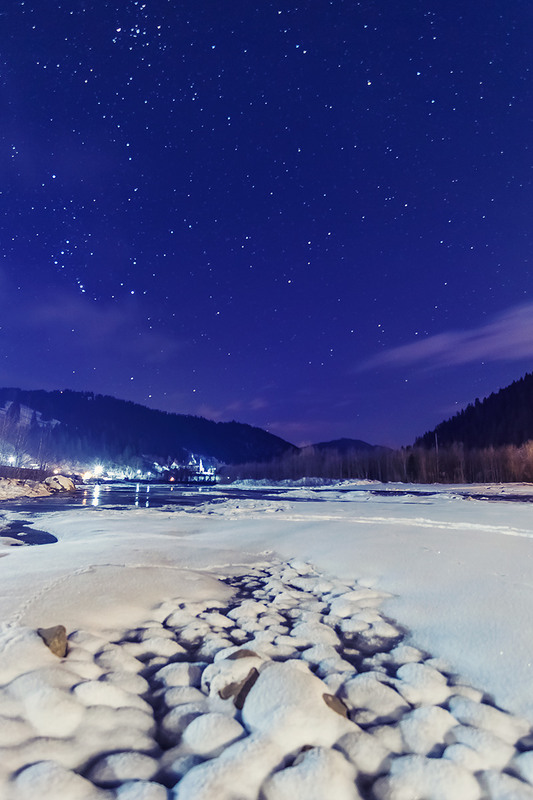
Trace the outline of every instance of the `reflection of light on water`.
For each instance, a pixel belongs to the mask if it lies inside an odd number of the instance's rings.
[[[86,488],[83,493],[83,497],[82,504],[84,507],[87,503],[87,493],[88,495]]]
[[[97,506],[99,505],[100,497],[100,487],[99,485],[95,485],[93,491],[92,504],[93,506]]]
[[[137,483],[135,489],[135,496],[134,503],[136,507],[140,507],[140,499],[141,485]],[[146,494],[146,498],[144,504],[146,508],[150,507],[149,497],[148,494],[150,490],[150,486],[147,485],[145,488]]]

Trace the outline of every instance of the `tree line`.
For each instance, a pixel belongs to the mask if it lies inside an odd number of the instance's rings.
[[[432,431],[426,433],[414,442],[416,446],[433,447],[436,435],[440,445],[451,445],[456,442],[461,442],[469,449],[487,448],[491,446],[498,448],[508,445],[520,446],[533,439],[533,373],[526,373],[523,377],[495,393],[491,394],[481,401],[477,399],[451,418],[441,423]]]
[[[268,462],[251,462],[239,465],[227,465],[221,469],[221,477],[228,482],[247,479],[276,481],[285,480],[376,480],[387,482],[432,483],[460,483],[533,482],[533,439],[519,446],[511,445],[466,448],[461,442],[440,446],[436,440],[433,447],[416,446],[397,449],[377,448],[370,452],[356,450],[344,453],[334,450],[319,450],[311,446]]]

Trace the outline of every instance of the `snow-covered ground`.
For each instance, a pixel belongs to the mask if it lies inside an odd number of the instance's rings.
[[[128,800],[264,798],[268,800],[366,797],[381,800],[497,798],[533,798],[533,682],[532,575],[533,507],[530,503],[471,499],[471,495],[529,495],[532,487],[429,487],[344,485],[319,489],[295,487],[269,500],[258,496],[180,510],[174,508],[117,510],[100,506],[31,515],[32,525],[57,537],[58,543],[33,547],[2,546],[0,554],[0,796],[10,798],[119,798]],[[62,623],[70,635],[67,657],[61,659],[46,648],[36,630]],[[31,518],[4,506],[6,522]]]

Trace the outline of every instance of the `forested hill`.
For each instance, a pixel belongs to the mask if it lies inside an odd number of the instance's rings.
[[[348,438],[341,438],[335,440],[317,443],[311,446],[316,450],[322,451],[327,450],[332,450],[342,455],[348,454],[352,452],[373,452],[385,449],[377,445],[373,445],[361,440]]]
[[[441,423],[433,430],[416,440],[415,445],[429,447],[435,447],[435,435],[439,446],[455,443],[460,443],[469,448],[499,447],[505,445],[514,445],[519,446],[533,438],[533,373],[527,373],[524,377],[481,401],[477,399],[465,409],[448,420]]]
[[[32,450],[45,447],[49,454],[79,460],[96,457],[129,463],[135,457],[148,456],[161,461],[186,458],[191,453],[230,464],[253,460],[262,461],[272,459],[297,448],[282,439],[256,427],[236,422],[214,422],[201,417],[162,412],[131,402],[89,392],[28,390],[4,387],[0,392],[0,408],[10,407],[8,413],[4,415],[4,426],[21,429],[20,408],[34,411],[31,421],[26,420],[26,439]]]

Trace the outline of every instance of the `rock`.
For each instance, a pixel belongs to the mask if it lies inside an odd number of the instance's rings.
[[[248,694],[259,677],[259,673],[256,668],[252,668],[247,676],[239,688],[234,700],[234,703],[237,709],[242,710],[245,701]]]
[[[275,739],[278,746],[288,752],[306,744],[332,746],[343,734],[355,729],[352,723],[328,707],[324,701],[323,695],[328,693],[326,685],[318,678],[300,661],[272,662],[265,664],[244,703],[242,714],[242,720],[249,731],[263,733]]]
[[[125,707],[130,707],[138,709],[145,713],[150,714],[152,710],[148,703],[140,697],[126,690],[122,689],[119,685],[109,682],[98,680],[90,680],[78,684],[74,689],[74,696],[82,703],[86,706],[107,706],[118,709]]]
[[[348,717],[348,710],[346,705],[341,699],[334,695],[328,693],[324,693],[323,698],[327,706],[337,713],[346,718]]]
[[[533,784],[533,751],[521,753],[514,758],[511,766],[521,778],[531,784]]]
[[[389,767],[391,756],[390,750],[387,748],[374,736],[361,730],[345,734],[335,745],[354,765],[358,771],[370,775],[377,775]]]
[[[119,786],[116,790],[116,800],[167,800],[168,794],[166,788],[160,784],[155,782],[138,780],[127,781]]]
[[[238,721],[226,714],[215,712],[210,712],[196,717],[187,726],[182,735],[182,745],[188,748],[192,753],[212,757],[216,755],[218,751],[239,739],[244,735],[245,731]]]
[[[448,732],[457,725],[455,718],[446,710],[438,706],[422,706],[403,716],[399,723],[402,736],[408,751],[422,755],[429,755],[435,746],[445,744]]]
[[[68,646],[66,628],[62,625],[57,625],[49,628],[38,628],[37,631],[38,634],[49,649],[60,658],[66,657]]]
[[[409,798],[409,800],[473,800],[479,800],[481,792],[478,782],[470,772],[453,762],[445,759],[426,758],[419,755],[399,757],[392,762],[389,775],[378,779],[374,785],[373,789],[376,800],[392,800],[392,798]]]
[[[514,745],[516,741],[529,732],[529,724],[524,720],[506,713],[483,703],[477,703],[465,697],[453,696],[449,701],[449,709],[453,716],[463,724],[483,729],[492,733],[509,744]]]
[[[453,728],[450,732],[449,740],[450,744],[458,744],[466,746],[476,753],[479,757],[480,768],[485,770],[496,769],[504,769],[513,757],[515,750],[513,746],[489,731],[469,726],[460,725]]]
[[[172,708],[163,718],[161,724],[161,732],[167,744],[172,746],[177,743],[186,727],[197,717],[209,711],[206,701],[197,702],[188,703]]]
[[[262,787],[261,796],[268,800],[292,800],[296,797],[303,797],[313,800],[320,798],[335,798],[335,800],[360,800],[361,796],[355,784],[356,769],[340,752],[325,748],[319,747],[309,749],[298,756],[293,766],[276,772],[266,781]]]
[[[533,788],[529,785],[509,775],[492,770],[488,770],[480,773],[479,780],[491,800],[533,800]]]
[[[63,798],[70,800],[97,800],[110,799],[110,795],[95,787],[87,780],[68,769],[53,761],[40,761],[25,768],[15,776],[13,784],[16,800],[33,800],[37,797],[41,800],[56,800]]]
[[[241,658],[252,657],[258,657],[258,653],[246,648],[242,648],[236,651],[227,656],[227,660],[237,660]]]
[[[218,695],[224,699],[234,696],[238,693],[250,674],[252,668],[259,669],[263,661],[259,656],[253,655],[234,660],[226,659],[221,659],[206,667],[202,676],[201,688],[205,694]]]
[[[158,770],[158,763],[156,759],[138,752],[126,751],[107,755],[97,761],[88,772],[87,777],[94,783],[102,787],[112,787],[125,780],[150,780]]]
[[[183,662],[178,662],[166,665],[157,671],[154,676],[154,680],[161,681],[167,688],[178,686],[190,686],[199,687],[201,681],[203,669],[199,664]]]
[[[54,475],[45,479],[44,484],[47,488],[53,492],[67,491],[72,492],[76,491],[76,486],[70,478],[62,475]]]
[[[379,721],[384,722],[397,720],[411,708],[396,690],[380,681],[381,675],[375,672],[368,672],[356,676],[347,681],[343,687],[343,693],[349,704],[355,711],[354,721],[360,724],[373,724]]]
[[[397,672],[398,680],[394,682],[398,690],[407,701],[414,705],[439,705],[446,701],[452,692],[444,676],[432,667],[417,663],[407,663],[400,667]]]

